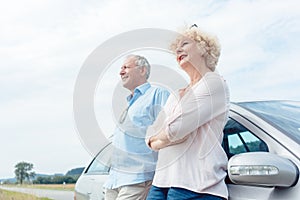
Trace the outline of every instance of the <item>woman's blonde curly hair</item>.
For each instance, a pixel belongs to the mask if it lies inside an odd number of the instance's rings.
[[[207,65],[207,67],[214,72],[220,55],[221,47],[218,40],[216,36],[211,35],[202,31],[195,25],[192,26],[188,28],[187,28],[183,31],[181,33],[177,38],[171,45],[171,51],[176,52],[177,45],[179,41],[183,37],[187,37],[197,42],[197,46],[204,51],[203,56]]]

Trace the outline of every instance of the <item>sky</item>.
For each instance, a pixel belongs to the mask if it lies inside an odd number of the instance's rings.
[[[137,29],[150,28],[176,31],[181,27],[195,23],[202,28],[218,36],[222,47],[221,55],[217,68],[230,86],[231,101],[275,100],[300,100],[300,69],[298,65],[300,61],[300,4],[295,0],[242,0],[168,0],[164,1],[154,0],[87,0],[42,0],[16,0],[2,1],[0,9],[0,89],[1,93],[0,98],[0,178],[14,178],[14,166],[21,161],[33,163],[35,172],[47,174],[64,173],[73,168],[86,166],[93,156],[82,140],[81,133],[78,132],[74,118],[73,99],[75,84],[83,65],[92,52],[103,43],[120,34]],[[95,112],[101,128],[109,135],[114,125],[112,113],[113,90],[119,82],[119,70],[123,54],[112,61],[104,76],[99,79],[95,96]],[[179,73],[184,73],[178,70],[172,56],[166,52],[154,49],[137,51],[146,56],[151,63],[172,67]]]

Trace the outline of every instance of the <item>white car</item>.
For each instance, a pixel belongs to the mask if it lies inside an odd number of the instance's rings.
[[[230,200],[296,200],[300,199],[300,185],[299,181],[300,155],[300,102],[292,101],[261,101],[259,102],[250,102],[232,103],[230,110],[230,118],[224,129],[223,147],[227,154],[229,159],[228,166],[228,175],[226,182],[228,187]],[[111,148],[110,144],[101,151],[85,169],[75,185],[75,200],[98,200],[103,199],[104,192],[102,186],[108,175],[109,169],[96,160],[103,160]]]
[[[108,165],[104,164],[103,165],[103,160],[107,158],[106,157],[111,155],[111,151],[112,147],[111,143],[110,143],[102,149],[94,158],[90,163],[83,171],[81,175],[78,179],[75,186],[74,200],[103,200],[104,198],[104,194],[103,185],[107,178],[109,173],[109,169]]]

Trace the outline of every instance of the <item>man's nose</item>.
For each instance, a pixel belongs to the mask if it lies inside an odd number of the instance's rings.
[[[119,73],[119,75],[124,75],[125,73],[124,67],[123,69],[122,67]]]

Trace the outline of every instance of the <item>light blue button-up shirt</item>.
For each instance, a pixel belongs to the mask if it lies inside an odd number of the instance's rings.
[[[104,185],[105,188],[112,189],[127,185],[137,184],[143,182],[153,179],[157,158],[157,153],[148,148],[145,143],[145,137],[148,126],[152,124],[156,118],[162,107],[165,103],[170,93],[166,90],[158,87],[153,87],[148,82],[142,85],[141,85],[134,90],[134,94],[127,97],[128,104],[128,108],[125,120],[122,124],[118,124],[114,132],[112,143],[114,150],[112,157],[112,163],[108,180]]]

